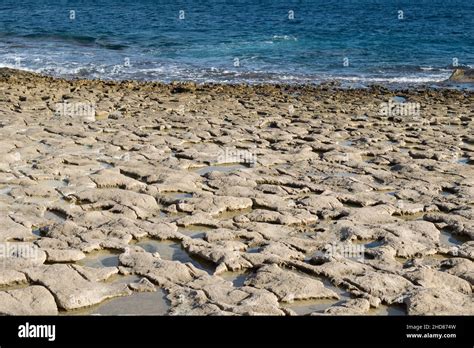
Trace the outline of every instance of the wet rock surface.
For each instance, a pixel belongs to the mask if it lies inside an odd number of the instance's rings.
[[[453,73],[450,78],[451,81],[461,82],[465,83],[474,81],[474,69],[471,69],[468,68],[464,69],[456,69]]]
[[[377,87],[365,90],[340,90],[329,87],[305,86],[193,86],[173,95],[174,86],[157,83],[68,81],[0,68],[0,264],[0,313],[5,314],[43,314],[70,313],[119,298],[160,300],[170,315],[296,315],[289,305],[299,307],[298,313],[317,315],[342,315],[365,314],[381,306],[401,306],[406,314],[474,314],[472,299],[474,248],[474,95],[469,92],[449,90],[391,91]],[[56,114],[57,102],[96,104],[95,121]],[[396,96],[421,105],[421,115],[393,115],[380,113],[380,107]]]

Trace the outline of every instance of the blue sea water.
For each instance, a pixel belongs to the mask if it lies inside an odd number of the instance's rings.
[[[89,78],[155,80],[161,81],[184,80],[233,83],[240,82],[258,83],[262,82],[313,83],[335,79],[349,85],[388,84],[435,84],[447,79],[455,66],[474,66],[474,1],[468,0],[193,0],[0,0],[0,67],[17,67],[57,76]]]

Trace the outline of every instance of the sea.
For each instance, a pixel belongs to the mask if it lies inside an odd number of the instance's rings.
[[[171,0],[0,0],[0,67],[17,68],[60,77],[115,80],[172,81],[194,81],[198,83],[269,83],[302,84],[335,81],[349,87],[362,87],[374,84],[403,86],[412,85],[443,85],[456,67],[474,67],[474,0]]]

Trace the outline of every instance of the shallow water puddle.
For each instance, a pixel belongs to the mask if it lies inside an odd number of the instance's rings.
[[[161,241],[150,239],[143,239],[134,245],[139,246],[149,253],[153,253],[157,252],[163,260],[178,261],[184,263],[188,262],[192,264],[197,268],[205,271],[210,274],[213,274],[215,269],[214,265],[210,262],[199,258],[194,256],[190,256],[182,247],[180,243],[173,241],[166,241],[168,240]]]
[[[262,247],[258,246],[254,246],[256,247],[251,247],[245,250],[247,251],[244,252],[249,253],[259,253],[262,249]]]
[[[404,264],[411,260],[411,258],[407,258],[398,256],[394,256],[394,259],[398,262],[403,265],[406,265]]]
[[[423,218],[426,213],[427,212],[418,212],[420,213],[410,214],[402,214],[400,215],[394,214],[391,216],[407,221],[423,220]]]
[[[177,231],[181,233],[192,238],[199,238],[203,239],[205,235],[205,232],[208,231],[213,230],[214,228],[206,226],[198,225],[189,225],[191,226],[183,227],[179,227]]]
[[[441,192],[440,193],[441,195],[446,197],[448,196],[455,195],[456,193],[454,189],[448,188],[443,188]]]
[[[428,263],[432,263],[430,262],[436,263],[453,257],[454,256],[439,254],[433,254],[429,255],[425,255],[421,258],[417,257],[413,257],[405,258],[397,256],[396,255],[395,260],[404,265],[408,262],[415,259],[426,261]]]
[[[120,251],[104,250],[94,251],[86,254],[86,258],[76,262],[78,265],[96,268],[109,267],[115,267],[119,266],[119,256],[121,253]]]
[[[98,161],[99,165],[100,165],[101,169],[109,169],[114,167],[115,166],[111,164],[103,161]]]
[[[457,163],[463,165],[467,165],[471,163],[470,158],[466,157],[462,157],[457,160]]]
[[[289,309],[293,310],[296,314],[301,315],[308,315],[314,312],[322,313],[328,308],[342,301],[335,299],[315,299],[313,300],[299,300],[292,303],[280,303],[280,307]]]
[[[45,185],[52,188],[59,188],[68,186],[68,181],[66,180],[60,180],[52,179],[50,180],[41,180],[37,182],[38,184]]]
[[[202,176],[208,173],[216,171],[220,172],[224,172],[227,173],[243,169],[247,169],[249,167],[242,164],[237,164],[233,164],[213,165],[200,168],[196,171],[198,174]]]
[[[367,248],[375,248],[381,246],[382,246],[386,243],[385,242],[382,238],[381,240],[375,240],[371,242],[364,244],[364,247]]]
[[[352,147],[354,144],[354,142],[350,140],[347,140],[340,142],[340,145],[346,147]]]
[[[166,298],[166,294],[163,289],[159,289],[155,292],[141,292],[143,293],[136,292],[129,296],[112,299],[108,300],[94,308],[86,314],[107,315],[166,315],[170,307]]]
[[[454,257],[450,255],[438,254],[432,254],[430,255],[426,255],[422,258],[424,259],[431,260],[442,261]]]
[[[356,245],[363,245],[366,249],[376,248],[385,244],[385,242],[382,237],[381,239],[377,239],[369,241],[367,240],[353,240],[352,243]]]
[[[397,305],[391,305],[389,306],[381,304],[376,308],[372,308],[366,313],[367,315],[392,316],[403,316],[407,315],[405,308],[401,305],[395,304]]]
[[[241,270],[243,271],[231,272],[229,271],[219,274],[219,276],[228,281],[232,282],[233,286],[236,287],[243,287],[246,280],[249,276],[251,276],[252,272],[248,270]]]
[[[94,306],[69,312],[61,312],[60,315],[166,315],[170,307],[169,301],[166,298],[166,292],[158,287],[156,292],[135,292],[129,296],[112,298]],[[125,277],[121,277],[113,283],[132,283],[138,281],[141,277],[133,276],[129,276]]]
[[[455,257],[455,256],[448,255],[444,254],[434,254],[430,255],[427,255],[423,257],[423,260],[425,260],[438,263],[438,262],[442,261]]]
[[[294,311],[299,315],[308,315],[312,313],[324,313],[325,310],[332,306],[334,306],[342,303],[351,298],[348,296],[341,297],[341,300],[331,299],[307,300],[296,301],[290,304],[288,303],[281,303],[280,306],[284,308],[288,308]],[[402,316],[406,315],[405,309],[400,305],[392,305],[388,306],[380,304],[378,308],[370,308],[368,312],[364,315],[385,316]]]
[[[470,240],[468,237],[456,234],[451,233],[448,229],[442,229],[440,232],[440,243],[445,245],[446,246],[459,246],[466,242]]]
[[[43,235],[40,228],[33,228],[32,231],[33,234],[38,237],[42,237]]]
[[[32,226],[32,234],[39,238],[44,236],[46,232],[47,232],[49,228],[47,225],[42,225],[44,226]]]
[[[192,193],[173,192],[172,192],[164,192],[159,194],[162,196],[168,199],[178,200],[183,199],[190,198],[194,197]]]
[[[400,96],[396,96],[392,97],[392,100],[396,103],[404,103],[408,100],[404,97]]]
[[[0,195],[8,195],[9,193],[13,188],[14,187],[8,186],[6,187],[0,188]]]

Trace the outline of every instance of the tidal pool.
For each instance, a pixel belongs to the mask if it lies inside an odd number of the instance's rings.
[[[162,241],[151,239],[143,239],[138,242],[134,245],[139,246],[148,252],[153,253],[157,252],[163,260],[179,261],[183,263],[187,263],[188,262],[192,264],[197,268],[207,272],[209,274],[213,274],[215,269],[214,265],[208,261],[195,256],[191,256],[184,250],[179,242],[166,240]]]
[[[86,258],[76,262],[78,265],[96,268],[109,267],[117,267],[119,264],[119,256],[121,253],[120,251],[110,250],[100,250],[91,252],[86,254]]]
[[[145,315],[166,315],[170,307],[169,301],[166,298],[166,292],[158,287],[156,292],[133,292],[130,296],[118,297],[106,300],[100,304],[86,308],[68,312],[60,312],[60,315]],[[139,281],[141,277],[135,276],[121,276],[113,283],[131,283]]]

